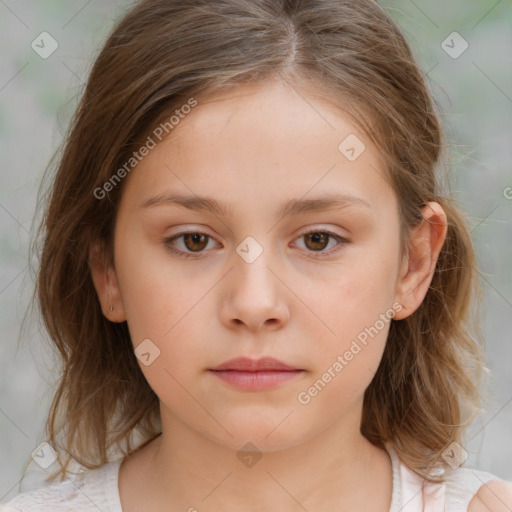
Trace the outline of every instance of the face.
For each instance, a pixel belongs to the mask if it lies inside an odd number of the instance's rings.
[[[398,206],[393,190],[385,180],[377,149],[340,110],[301,89],[301,94],[282,83],[239,89],[233,94],[202,100],[138,165],[126,179],[116,221],[114,268],[109,286],[115,302],[115,321],[127,321],[134,348],[144,347],[144,363],[138,360],[146,379],[161,401],[162,425],[179,422],[190,429],[221,444],[237,449],[250,441],[263,450],[276,450],[298,444],[341,422],[358,408],[381,360],[391,320],[397,311],[397,285],[400,275]],[[236,373],[240,380],[228,381],[210,369],[236,357],[274,358],[299,371],[271,375],[250,381],[255,387],[247,387],[247,373]],[[198,197],[214,200],[219,209],[212,211]],[[168,196],[190,200],[172,202]]]

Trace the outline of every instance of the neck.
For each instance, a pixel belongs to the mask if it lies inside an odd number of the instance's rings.
[[[172,510],[238,512],[242,510],[249,512],[265,511],[296,512],[322,510],[367,510],[388,512],[391,501],[392,481],[391,461],[385,451],[372,445],[360,432],[359,425],[361,409],[347,415],[326,430],[297,445],[278,450],[259,452],[243,457],[236,448],[227,447],[189,428],[172,414],[162,414],[162,435],[152,442],[147,461],[147,487],[157,502],[172,506]]]

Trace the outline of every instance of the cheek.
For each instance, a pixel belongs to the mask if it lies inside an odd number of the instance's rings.
[[[348,396],[355,392],[362,393],[371,381],[379,365],[385,346],[390,325],[395,313],[394,309],[395,253],[389,249],[380,251],[366,251],[353,259],[354,263],[346,266],[327,284],[320,289],[310,288],[307,295],[311,309],[317,313],[321,321],[314,315],[307,315],[309,326],[306,331],[313,333],[313,324],[317,324],[317,346],[322,348],[317,351],[314,371],[316,378],[321,378],[322,382],[333,382],[327,386],[341,391]],[[335,379],[326,372],[336,375]]]
[[[156,386],[162,378],[165,382],[164,387],[169,387],[169,375],[166,370],[180,380],[180,374],[196,368],[198,372],[214,359],[210,354],[214,347],[209,338],[208,326],[204,321],[209,300],[205,293],[214,287],[216,277],[212,275],[201,276],[196,273],[184,275],[182,269],[177,265],[170,264],[169,259],[165,259],[165,251],[144,251],[140,249],[135,249],[120,256],[118,262],[118,273],[123,286],[121,292],[132,344],[136,348],[144,341],[157,356],[150,366],[140,365],[150,383],[156,378]],[[131,262],[144,262],[134,266]]]
[[[185,294],[171,287],[162,279],[149,282],[139,279],[132,281],[134,295],[129,300],[129,308],[127,315],[130,335],[140,367],[148,383],[162,401],[175,408],[180,409],[180,403],[190,403],[190,394],[185,390],[190,389],[190,382],[200,375],[208,365],[208,361],[216,360],[211,353],[213,345],[209,339],[207,326],[205,326],[203,305],[200,300],[205,291],[194,289]],[[141,354],[150,352],[145,362]],[[152,291],[143,293],[150,286]],[[144,345],[147,349],[138,349]],[[135,293],[140,289],[141,294]]]
[[[301,390],[303,395],[296,397],[301,405],[312,405],[310,412],[318,407],[319,414],[332,416],[333,421],[341,411],[344,411],[360,399],[371,382],[381,361],[394,312],[391,308],[383,308],[366,309],[362,308],[351,315],[349,307],[338,314],[337,321],[332,323],[336,334],[325,334],[317,340],[319,350],[315,350],[315,357],[311,359],[311,377]],[[369,304],[362,304],[368,308]]]
[[[152,246],[146,243],[138,242],[136,237],[125,239],[131,243],[122,245],[122,238],[119,245],[120,249],[116,259],[116,267],[123,304],[134,345],[146,338],[160,339],[174,327],[200,299],[204,292],[205,282],[199,282],[199,278],[184,279],[179,266],[171,264],[171,257],[166,252],[164,248]]]
[[[354,337],[366,327],[373,325],[393,304],[395,295],[395,270],[394,259],[381,252],[378,257],[362,256],[352,265],[345,266],[320,287],[310,286],[306,295],[313,311],[318,311],[318,315],[326,326],[325,333],[331,333],[331,338],[334,342]]]

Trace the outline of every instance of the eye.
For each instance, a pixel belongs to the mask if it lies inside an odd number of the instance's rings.
[[[341,249],[339,246],[349,243],[348,240],[336,234],[329,231],[317,229],[309,231],[300,235],[298,239],[304,239],[306,248],[309,252],[318,253],[318,256],[313,257],[327,257]],[[325,251],[331,240],[337,241],[331,248],[329,251]]]
[[[193,257],[199,257],[207,246],[209,241],[213,240],[213,238],[207,234],[199,231],[191,231],[187,232],[183,232],[165,240],[165,246],[169,248],[169,250],[177,254],[186,258]],[[181,238],[183,243],[182,248],[176,249],[173,245],[175,241],[179,240]]]
[[[180,233],[170,238],[164,240],[165,246],[171,251],[182,257],[189,258],[200,257],[208,247],[209,242],[215,240],[209,235],[200,231],[189,231]],[[339,246],[350,242],[346,239],[327,230],[316,229],[304,233],[298,237],[299,240],[304,238],[306,247],[305,248],[309,252],[318,253],[313,257],[327,257],[339,250]],[[336,243],[329,251],[325,251],[329,244],[333,239]],[[177,249],[175,245],[182,245]],[[183,242],[180,244],[176,244],[177,241]]]

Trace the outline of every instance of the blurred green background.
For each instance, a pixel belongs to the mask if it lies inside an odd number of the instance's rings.
[[[34,283],[27,271],[28,248],[40,179],[50,157],[60,143],[93,60],[113,23],[133,3],[120,0],[0,0],[0,318],[0,456],[0,502],[17,494],[22,466],[35,448],[43,441],[43,426],[49,405],[52,361],[41,341],[37,323],[29,326],[26,343],[17,348],[17,340],[21,322]],[[512,480],[512,334],[512,4],[510,0],[439,1],[386,0],[382,2],[403,29],[431,83],[432,90],[441,107],[452,158],[452,192],[471,219],[472,236],[477,249],[484,286],[487,312],[485,321],[486,351],[492,396],[485,413],[473,424],[465,447],[470,453],[467,464]],[[49,58],[43,60],[30,45],[43,31],[49,32],[60,46]],[[42,481],[41,469],[34,463],[20,490],[30,490]],[[467,45],[467,50],[455,57]]]

